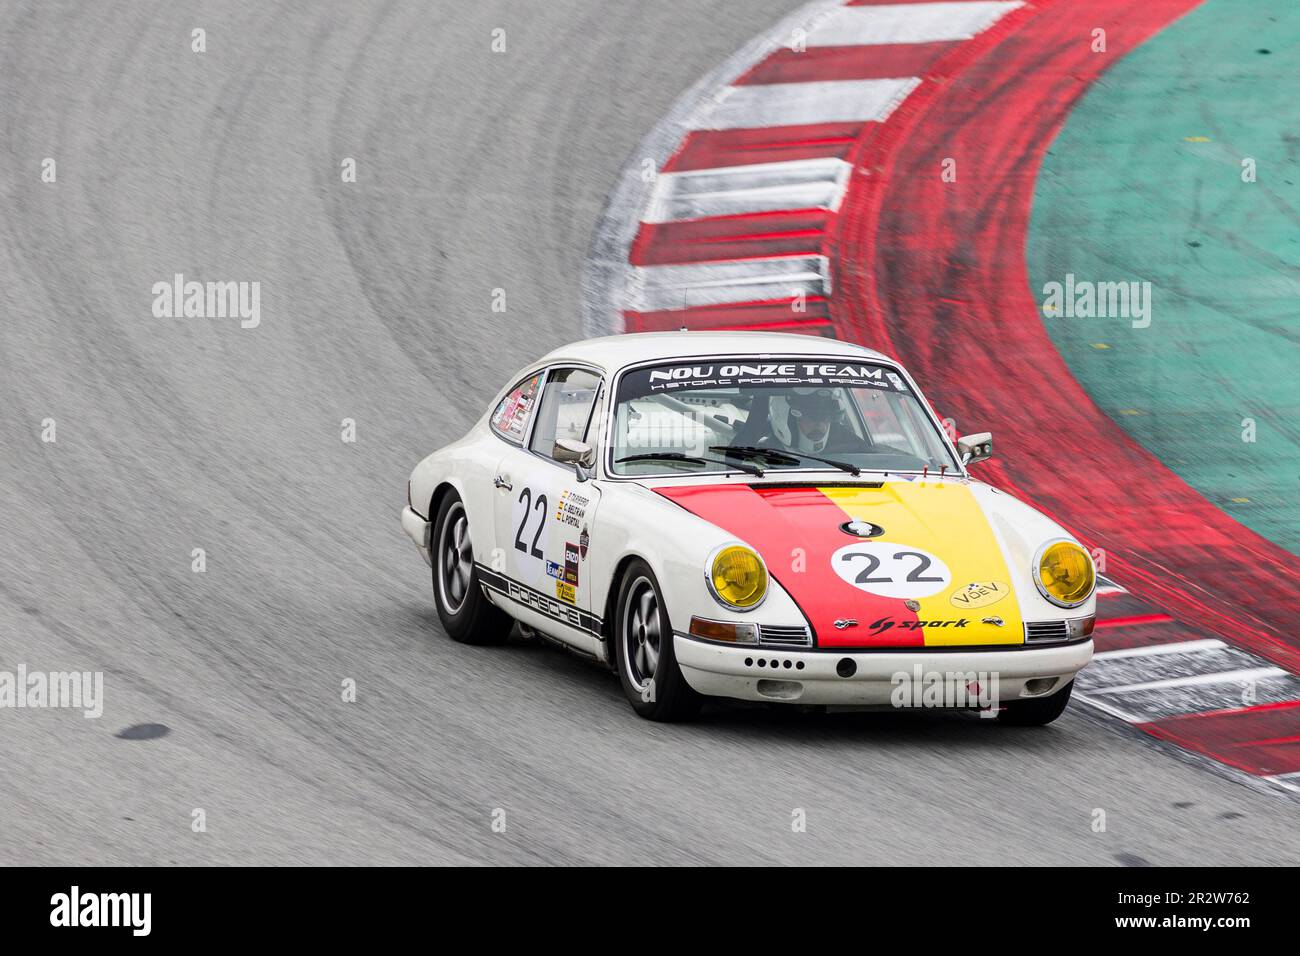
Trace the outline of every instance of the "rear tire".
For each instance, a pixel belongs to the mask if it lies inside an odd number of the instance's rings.
[[[618,675],[629,702],[638,715],[651,720],[668,722],[688,719],[698,713],[703,700],[687,683],[675,659],[673,631],[656,578],[647,564],[637,559],[629,565],[620,584],[612,629]]]
[[[1052,722],[1062,714],[1070,699],[1074,683],[1072,679],[1067,685],[1049,696],[1044,697],[1013,700],[1007,704],[998,715],[998,721],[1013,726],[1041,726]]]
[[[490,602],[482,590],[470,543],[467,513],[459,496],[449,491],[442,499],[437,510],[431,539],[432,579],[435,602],[439,618],[447,634],[458,642],[473,645],[498,645],[506,642],[513,623],[508,616]]]

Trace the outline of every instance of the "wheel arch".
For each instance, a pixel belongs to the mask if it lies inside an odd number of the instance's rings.
[[[435,520],[438,509],[448,493],[454,492],[463,502],[464,496],[451,480],[443,479],[437,483],[431,495],[428,506],[427,520],[431,522]]]

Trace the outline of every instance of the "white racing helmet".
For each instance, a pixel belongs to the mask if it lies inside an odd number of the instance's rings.
[[[788,449],[809,453],[819,453],[825,449],[830,437],[832,424],[839,420],[843,408],[830,388],[796,387],[790,394],[774,396],[769,400],[769,418],[775,435]],[[811,427],[799,427],[802,420],[812,423]]]

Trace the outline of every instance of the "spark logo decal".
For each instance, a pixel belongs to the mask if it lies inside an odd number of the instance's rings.
[[[967,619],[927,621],[921,620],[912,621],[906,620],[898,621],[888,618],[880,618],[869,625],[872,634],[880,634],[896,626],[904,630],[927,628],[944,628],[948,627],[963,628],[969,623]]]

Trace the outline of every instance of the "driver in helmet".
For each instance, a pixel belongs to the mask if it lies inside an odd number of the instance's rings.
[[[832,425],[839,417],[839,405],[829,391],[819,390],[804,394],[795,393],[788,398],[788,421],[792,441],[791,450],[818,453],[826,449],[831,436]]]
[[[851,450],[859,443],[850,440],[850,435],[840,423],[841,406],[830,389],[811,389],[806,391],[797,390],[772,402],[770,409],[774,434],[790,451],[819,454],[827,450]],[[779,421],[782,416],[786,422]]]

